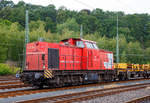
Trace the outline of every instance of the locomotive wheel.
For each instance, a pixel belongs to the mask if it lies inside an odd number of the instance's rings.
[[[62,80],[60,76],[58,76],[55,78],[56,82],[55,86],[58,87],[63,87],[64,85]]]
[[[41,83],[33,85],[34,87],[39,89],[43,89],[43,85],[44,84]]]
[[[40,89],[43,89],[43,84],[41,84],[37,87]]]
[[[76,86],[77,84],[77,78],[79,77],[71,76],[70,77],[71,81],[70,79],[71,83],[71,85]]]
[[[83,79],[84,81],[83,77],[80,76],[79,79],[79,85],[83,84]]]
[[[79,85],[83,83],[83,78],[80,76],[75,76],[73,80],[74,80],[72,84],[72,85],[77,86],[75,85]]]

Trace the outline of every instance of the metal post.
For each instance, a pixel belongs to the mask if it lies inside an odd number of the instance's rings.
[[[26,65],[26,45],[29,41],[29,30],[28,19],[29,21],[28,14],[28,10],[26,10],[26,14],[25,23],[25,38],[24,51],[24,58],[23,69],[23,71]]]
[[[81,24],[80,31],[80,39],[84,38],[83,37],[83,29]]]
[[[29,19],[28,14],[28,10],[26,10],[26,21],[25,30],[26,28],[25,35],[25,43],[27,44],[29,41],[29,24],[28,26]]]
[[[116,55],[117,61],[115,62],[119,63],[119,42],[118,29],[118,11],[117,13],[117,29],[116,42]]]

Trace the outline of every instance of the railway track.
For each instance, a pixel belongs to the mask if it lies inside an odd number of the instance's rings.
[[[61,90],[73,89],[78,88],[90,87],[94,86],[98,86],[99,85],[98,84],[90,84],[88,85],[75,86],[69,87],[58,88],[52,89],[44,89],[40,90],[38,89],[34,89],[20,90],[13,91],[3,92],[0,93],[0,98],[5,98],[18,96],[27,95],[39,93],[49,92]],[[116,83],[122,83],[123,81],[119,82],[113,82]],[[104,83],[109,85],[113,83]],[[132,80],[128,81],[128,82],[132,81],[130,82],[135,81],[135,80],[134,80],[130,81]],[[126,87],[125,85],[124,87],[120,87],[122,88]],[[124,81],[125,84],[127,81]],[[100,85],[104,84],[102,83],[100,84],[99,84]],[[136,84],[137,85],[132,85],[134,86],[138,85]],[[136,80],[136,81],[140,81],[138,80]],[[140,83],[139,85],[141,85]],[[144,85],[143,83],[142,85]],[[147,85],[149,85],[148,83]],[[117,86],[116,88],[118,88]],[[112,89],[111,87],[110,89]],[[113,89],[115,89],[114,87]]]
[[[18,88],[29,87],[29,85],[21,84],[17,85],[10,85],[4,86],[0,86],[0,89],[7,89]]]
[[[0,80],[20,80],[14,76],[0,76]]]
[[[150,79],[138,79],[136,80],[121,81],[112,82],[108,82],[93,84],[84,85],[78,86],[74,86],[59,88],[52,88],[50,89],[46,88],[39,90],[41,89],[31,88],[33,89],[29,88],[31,89],[27,88],[22,90],[17,90],[0,92],[0,99],[3,98],[3,99],[7,99],[9,97],[14,97],[19,98],[16,96],[20,96],[27,95],[25,96],[32,94],[47,93],[49,92],[60,91],[72,89],[81,88],[91,87],[96,86],[94,87],[99,86],[105,85],[104,89],[105,88],[111,88],[109,89],[113,88],[110,86],[117,83],[121,84],[119,83],[127,83],[127,84],[131,82],[139,81],[150,80]],[[9,90],[9,88],[13,88],[11,84],[8,88]],[[18,88],[17,87],[14,86],[14,88]],[[19,89],[20,87],[18,86]],[[21,88],[23,87],[22,85]],[[6,87],[2,88],[3,89]],[[86,89],[89,90],[91,89]],[[16,102],[15,100],[14,102]]]
[[[103,97],[105,96],[112,95],[123,92],[136,90],[146,88],[150,86],[150,83],[143,83],[145,84],[140,84],[125,86],[111,88],[103,89],[94,90],[90,91],[75,93],[67,94],[58,96],[48,97],[42,98],[31,100],[21,101],[17,101],[17,103],[39,103],[43,102],[58,103],[65,103],[78,102],[87,100],[99,97]]]
[[[20,81],[12,81],[10,82],[0,82],[0,86],[3,85],[15,85],[13,84],[17,85],[20,85],[24,83]]]
[[[0,81],[5,81],[16,80],[20,80],[16,78],[10,79],[12,78],[8,79],[0,79]]]
[[[104,85],[108,85],[118,83],[123,83],[137,81],[148,80],[146,79],[140,79],[142,80],[137,79],[139,80],[134,80],[122,81],[110,82],[106,82],[95,84],[82,85],[78,86],[73,86],[60,88],[48,89],[47,88],[39,90],[40,89],[32,88],[34,89],[19,90],[14,91],[2,92],[0,94],[0,98],[5,98],[18,96],[25,95],[35,94],[38,93],[49,92],[61,90],[73,89],[80,88],[90,87]],[[6,87],[7,88],[12,88],[12,85],[9,86],[11,87]],[[6,88],[4,87],[2,87],[2,88]]]
[[[11,77],[6,78],[8,77],[0,77],[0,89],[7,89],[18,88],[29,87],[29,85],[26,85],[18,79],[14,77],[9,76]]]
[[[125,103],[150,103],[150,95],[142,97],[141,98],[137,98],[127,102]]]

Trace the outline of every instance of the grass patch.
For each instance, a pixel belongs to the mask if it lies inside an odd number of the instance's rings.
[[[20,68],[12,67],[8,66],[10,65],[0,63],[0,75],[5,75],[16,74],[16,72],[20,70]]]

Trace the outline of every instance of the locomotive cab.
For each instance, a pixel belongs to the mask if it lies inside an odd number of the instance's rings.
[[[65,39],[60,42],[60,44],[65,45],[77,47],[84,48],[85,46],[85,45],[82,39],[71,38],[69,39]]]
[[[80,39],[75,38],[71,38],[69,39],[65,39],[60,42],[60,44],[64,45],[73,46],[81,48],[95,49],[99,49],[96,43],[96,42],[88,40]]]

